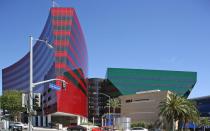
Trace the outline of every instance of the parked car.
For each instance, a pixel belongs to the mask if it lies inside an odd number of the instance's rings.
[[[28,124],[24,124],[20,122],[15,122],[10,126],[14,129],[22,127],[20,128],[24,129],[27,129],[28,128]]]
[[[148,131],[148,129],[141,127],[134,127],[130,130],[133,131]]]
[[[103,130],[99,127],[94,127],[96,128],[92,128],[92,131],[101,131]]]

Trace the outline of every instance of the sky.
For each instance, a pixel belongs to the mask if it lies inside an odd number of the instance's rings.
[[[210,0],[121,0],[56,0],[57,6],[64,7],[74,7],[79,18],[85,37],[88,50],[89,64],[89,77],[95,77],[104,78],[108,67],[136,68],[145,69],[170,70],[187,71],[193,71],[197,72],[197,82],[189,97],[191,98],[210,95],[210,58]],[[29,50],[28,36],[31,35],[35,37],[39,37],[45,24],[50,8],[52,4],[51,0],[1,0],[0,7],[0,66],[1,70],[6,67],[14,63],[24,56]],[[2,86],[2,74],[0,74],[0,94]]]

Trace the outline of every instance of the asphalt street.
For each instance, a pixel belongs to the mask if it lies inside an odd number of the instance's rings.
[[[66,131],[68,130],[63,130],[65,129],[61,130],[48,128],[42,128],[36,127],[32,129],[34,130],[32,131]],[[10,130],[0,129],[0,131],[10,131]],[[21,130],[24,131],[29,131],[27,129],[23,129],[25,130]],[[13,130],[11,130],[11,131],[12,131]]]

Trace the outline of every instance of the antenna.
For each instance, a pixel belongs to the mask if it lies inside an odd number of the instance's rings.
[[[52,7],[56,7],[56,5],[59,6],[55,1],[56,0],[52,0]]]
[[[52,0],[52,7],[56,6],[55,5],[54,2],[56,1]]]

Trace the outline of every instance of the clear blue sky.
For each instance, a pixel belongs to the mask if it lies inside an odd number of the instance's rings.
[[[106,67],[114,67],[137,68],[150,69],[196,71],[198,74],[198,81],[191,94],[190,97],[194,97],[210,95],[210,7],[210,0],[56,0],[60,6],[72,7],[76,8],[77,13],[84,32],[89,54],[89,77],[100,77],[105,78]],[[31,34],[36,37],[39,37],[47,18],[51,4],[51,0],[1,0],[0,7],[0,67],[1,69],[12,64],[24,56],[29,49],[28,39],[28,35]],[[1,85],[0,90],[1,93]]]

